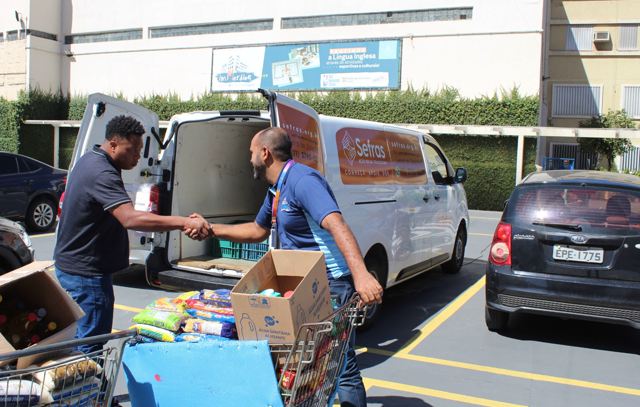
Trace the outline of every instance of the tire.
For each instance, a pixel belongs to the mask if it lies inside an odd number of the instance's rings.
[[[56,219],[57,209],[54,202],[50,199],[41,197],[35,199],[30,205],[27,211],[25,221],[27,228],[30,232],[42,232],[49,231],[53,226]]]
[[[358,327],[358,331],[363,331],[371,327],[374,323],[379,317],[382,305],[383,304],[375,304],[367,306],[367,311],[362,325]],[[382,274],[380,266],[377,262],[372,262],[366,261],[367,269],[376,279],[384,289],[386,281],[381,281],[382,276],[380,275]]]
[[[464,258],[467,236],[466,230],[462,224],[459,228],[455,239],[453,251],[451,259],[446,262],[442,264],[442,268],[445,273],[449,274],[453,274],[458,273],[461,269],[464,262]]]
[[[501,311],[485,306],[485,321],[488,329],[493,332],[497,332],[504,331],[507,326],[509,317],[509,313]]]

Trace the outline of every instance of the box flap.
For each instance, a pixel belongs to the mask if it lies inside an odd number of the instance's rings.
[[[34,273],[43,271],[54,264],[53,260],[48,260],[44,261],[35,261],[1,276],[0,277],[0,287],[6,284]]]
[[[324,254],[319,251],[291,250],[272,250],[273,262],[278,275],[286,275],[303,277],[320,262],[324,263]]]

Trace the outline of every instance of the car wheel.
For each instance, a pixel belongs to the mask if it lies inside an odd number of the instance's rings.
[[[374,304],[367,306],[367,308],[363,322],[358,328],[358,330],[362,331],[367,329],[372,326],[377,318],[379,317],[382,304]],[[385,285],[381,278],[381,270],[380,266],[376,263],[372,262],[366,262],[367,267],[368,271],[372,274],[381,285],[384,289]]]
[[[495,332],[503,331],[507,326],[509,317],[509,313],[501,311],[485,306],[485,320],[487,327],[490,331]]]
[[[452,274],[458,273],[462,267],[464,262],[464,258],[467,235],[464,226],[460,226],[460,227],[456,235],[452,256],[450,260],[442,264],[442,268],[445,273]]]
[[[57,209],[51,199],[44,198],[36,198],[29,207],[27,211],[25,222],[30,232],[44,232],[50,230],[55,222]]]

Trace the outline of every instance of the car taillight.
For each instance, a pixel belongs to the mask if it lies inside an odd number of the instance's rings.
[[[62,207],[65,195],[65,192],[62,192],[59,202],[58,207],[57,213],[58,217],[61,215]],[[65,180],[66,182],[66,177]]]
[[[159,210],[160,190],[158,186],[158,185],[153,185],[150,190],[149,195],[149,202],[148,211],[155,214],[159,214]]]
[[[489,260],[493,265],[511,265],[511,242],[512,228],[510,224],[502,222],[500,222],[496,228],[490,249]]]

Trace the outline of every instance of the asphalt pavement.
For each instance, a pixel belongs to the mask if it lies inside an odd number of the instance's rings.
[[[640,333],[627,327],[530,315],[516,316],[510,320],[509,330],[502,334],[489,332],[484,324],[484,273],[488,247],[500,214],[496,212],[472,211],[465,264],[459,274],[449,275],[435,269],[386,291],[380,318],[369,330],[359,333],[357,339],[359,358],[370,406],[398,407],[479,405],[484,406],[636,406],[640,405],[640,357],[637,345],[640,341]],[[156,298],[175,294],[147,287],[140,269],[115,275],[116,305],[114,329],[127,329],[133,315]],[[54,237],[50,235],[32,238],[38,259],[50,258]],[[126,394],[126,387],[121,378],[116,388],[116,394]]]

